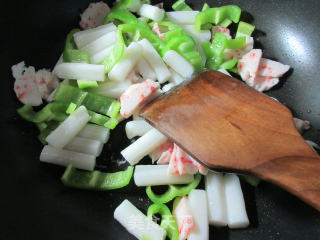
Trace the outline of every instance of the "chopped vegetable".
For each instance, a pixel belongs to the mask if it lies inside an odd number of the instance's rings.
[[[203,190],[193,189],[190,193],[188,197],[190,207],[195,224],[195,226],[191,231],[188,237],[188,240],[209,240],[209,229],[208,218],[207,199],[207,195],[205,191]]]
[[[260,184],[261,180],[257,178],[251,176],[245,175],[241,175],[240,177],[249,184],[254,187],[256,187]]]
[[[164,229],[166,230],[167,235],[170,240],[178,240],[179,238],[179,232],[178,227],[169,209],[166,205],[160,203],[154,204],[153,204],[149,206],[148,210],[147,215],[150,220],[152,220],[154,214],[160,214],[161,216],[161,221],[160,226]]]
[[[152,126],[144,120],[134,120],[136,121],[131,121],[127,122],[125,128],[126,134],[128,139],[131,139],[137,136],[142,136],[146,133],[152,129]]]
[[[227,226],[228,223],[227,218],[227,213],[225,195],[224,189],[225,187],[225,183],[223,174],[211,171],[209,171],[207,175],[205,177],[205,188],[207,193],[208,201],[208,213],[210,226],[211,225],[218,227],[222,227]]]
[[[98,27],[97,28],[89,29],[88,30],[75,32],[73,35],[74,41],[75,42],[78,49],[82,48],[92,42],[104,35],[106,34],[117,30],[117,28],[113,23],[109,23]]]
[[[93,155],[97,157],[100,155],[103,147],[103,143],[99,141],[94,140],[80,137],[74,137],[64,148],[67,150],[77,152],[86,154]]]
[[[88,52],[90,56],[91,56],[99,52],[108,47],[112,46],[117,40],[117,35],[116,31],[111,31],[101,36],[97,39],[82,47],[81,50],[84,50]]]
[[[113,81],[125,81],[126,78],[130,72],[134,67],[139,60],[141,56],[143,50],[140,44],[133,42],[132,42],[125,51],[123,56],[120,61],[116,63],[108,75],[109,79]]]
[[[85,107],[81,106],[74,112],[65,120],[52,132],[49,135],[46,139],[47,142],[51,145],[57,148],[62,148],[68,144],[81,130],[86,124],[89,121],[90,117]]]
[[[164,92],[166,92],[173,88],[175,85],[174,83],[169,83],[164,86],[163,87],[161,90]]]
[[[103,143],[105,143],[108,141],[110,134],[110,130],[104,127],[99,126],[94,124],[87,124],[78,134],[77,136],[94,140],[99,141]]]
[[[167,67],[163,62],[163,61],[155,49],[147,39],[144,39],[138,42],[140,43],[143,48],[143,53],[142,53],[145,60],[150,64],[154,71],[156,75],[159,82],[159,83],[163,83],[167,81],[171,76],[171,74]]]
[[[179,231],[179,240],[185,240],[187,239],[189,235],[191,230],[195,227],[194,222],[188,198],[186,196],[182,197],[177,197],[174,201],[173,206],[173,210],[172,212],[176,222],[177,222],[178,227]]]
[[[193,10],[190,6],[185,3],[185,0],[180,0],[176,1],[172,6],[172,9],[175,11],[191,11]]]
[[[164,62],[174,70],[178,73],[185,78],[190,78],[194,72],[194,68],[191,64],[175,51],[171,50],[168,50],[163,57]]]
[[[101,1],[100,2],[94,3],[90,3],[89,7],[81,14],[81,20],[79,24],[83,29],[87,29],[96,27],[102,25],[105,17],[110,11],[110,10],[109,6],[105,3]]]
[[[147,4],[143,4],[140,9],[139,12],[142,17],[145,17],[150,19],[154,21],[160,21],[164,18],[165,12],[164,10],[152,5]]]
[[[184,25],[189,24],[193,24],[195,23],[196,15],[200,12],[198,11],[175,11],[171,12],[166,12],[166,17],[167,15],[168,20],[176,24],[180,24]]]
[[[250,37],[255,28],[256,27],[252,25],[242,21],[240,21],[238,25],[238,28],[236,34],[236,38],[241,37],[241,36]]]
[[[134,168],[130,166],[124,171],[121,171],[113,173],[104,173],[99,171],[95,171],[87,172],[76,170],[70,163],[61,178],[61,180],[65,186],[81,189],[100,191],[104,191],[122,188],[128,185],[131,179],[133,174]]]
[[[112,11],[117,10],[129,10],[133,12],[137,12],[141,6],[141,4],[142,0],[119,0],[121,1],[117,1],[117,2],[113,8]]]
[[[167,173],[168,169],[168,165],[138,165],[135,167],[134,180],[136,185],[140,187],[143,186],[155,186],[159,185],[180,184],[186,184],[192,182],[194,179],[193,175],[189,174],[179,175],[168,175]]]
[[[134,165],[138,163],[142,158],[146,156],[167,140],[167,138],[157,130],[156,129],[152,129],[145,134],[136,141],[123,150],[121,152],[122,156],[132,165]]]
[[[181,186],[169,185],[169,186],[168,190],[164,193],[160,195],[155,195],[150,186],[149,185],[146,189],[146,193],[152,202],[157,203],[165,203],[169,202],[175,198],[176,197],[184,196],[189,194],[191,190],[195,189],[199,184],[201,179],[201,174],[196,174],[193,181],[185,186]]]
[[[145,79],[149,79],[155,81],[157,77],[154,71],[148,62],[142,57],[138,62],[136,66],[136,68],[139,74]]]
[[[90,64],[84,63],[60,63],[55,69],[55,73],[59,78],[74,79],[100,81],[104,81],[105,79],[104,71],[104,67],[101,65]]]
[[[91,56],[90,61],[91,63],[96,64],[102,63],[102,62],[111,52],[114,47],[114,45],[110,45],[112,46],[108,46],[102,50]]]
[[[114,119],[118,114],[120,109],[120,103],[116,100],[99,95],[95,94],[91,92],[86,92],[75,87],[68,85],[64,84],[60,84],[54,96],[54,100],[58,102],[69,103],[74,103],[78,105],[78,106],[83,105],[89,110],[104,114]]]
[[[157,224],[148,218],[140,211],[130,202],[128,200],[124,200],[114,211],[114,218],[122,225],[123,225],[125,229],[137,238],[141,240],[145,239],[160,240],[164,240],[166,236],[166,231]]]
[[[184,81],[186,80],[182,77],[182,76],[172,69],[170,67],[169,71],[171,72],[171,77],[169,81],[175,84],[176,85],[177,85],[183,82]]]
[[[96,159],[95,156],[76,152],[74,152],[62,149],[53,147],[49,145],[45,145],[40,155],[40,161],[44,162],[58,165],[63,166],[67,166],[71,164],[75,167],[81,169],[91,171],[94,169]]]
[[[125,44],[124,41],[122,33],[118,26],[117,35],[117,40],[113,48],[103,61],[103,62],[105,73],[109,73],[114,66],[122,57],[124,53]]]
[[[146,80],[141,83],[134,84],[129,87],[121,96],[120,98],[121,106],[120,113],[123,117],[127,118],[129,117],[136,111],[146,103],[159,88],[160,86],[159,84],[151,80]]]
[[[216,8],[210,8],[197,14],[195,20],[195,31],[200,32],[202,24],[211,23],[217,25],[222,22],[226,19],[228,19],[235,23],[238,23],[240,18],[241,13],[241,9],[237,6],[231,5],[227,5],[229,6],[224,6]]]
[[[101,83],[100,83],[98,88],[88,90],[91,92],[102,96],[104,96],[110,98],[117,98],[117,99],[122,95],[125,90],[129,88],[132,84],[132,83],[128,81],[118,82],[106,81]]]
[[[225,194],[227,213],[228,224],[229,228],[245,228],[249,225],[249,221],[247,216],[243,194],[241,188],[239,179],[237,175],[233,174],[226,174],[224,178],[225,182]]]

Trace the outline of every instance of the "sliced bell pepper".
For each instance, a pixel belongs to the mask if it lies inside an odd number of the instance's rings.
[[[77,170],[70,164],[66,169],[61,179],[64,185],[70,187],[74,188],[92,190],[99,191],[103,191],[117,189],[122,188],[128,185],[132,177],[134,169],[131,165],[125,171],[121,171],[113,173],[105,173],[98,171],[86,172]]]
[[[226,28],[233,22],[229,19],[227,18],[225,19],[220,23],[218,25],[224,28]]]
[[[223,53],[226,48],[227,44],[227,40],[228,40],[226,36],[220,33],[216,33],[214,37],[214,40],[210,46],[209,42],[202,43],[202,47],[207,58],[206,66],[208,69],[212,69],[217,70],[222,63],[223,61]]]
[[[190,6],[185,3],[185,0],[180,0],[176,1],[172,6],[172,9],[175,11],[191,11],[193,10]]]
[[[65,46],[63,54],[63,58],[64,62],[83,62],[90,63],[90,58],[88,52],[83,50],[79,50],[77,49],[74,41],[73,36],[75,33],[80,31],[80,29],[72,29],[67,36],[65,44]]]
[[[168,236],[170,240],[178,240],[179,238],[179,230],[174,218],[171,212],[167,206],[161,203],[157,203],[150,205],[147,212],[147,216],[151,221],[154,214],[161,214],[161,221],[160,226],[166,230],[167,236]]]
[[[125,45],[124,40],[122,33],[122,32],[118,27],[117,34],[117,40],[112,50],[108,56],[103,60],[103,64],[105,68],[105,73],[106,73],[110,72],[113,67],[122,57],[124,53],[124,49]]]
[[[157,195],[153,192],[151,187],[149,185],[146,189],[146,193],[150,200],[154,202],[155,203],[165,203],[169,202],[175,198],[175,197],[187,195],[189,194],[191,190],[195,189],[199,184],[201,179],[201,175],[197,174],[192,182],[188,184],[185,186],[181,186],[169,185],[169,186],[168,190],[164,193],[160,195]]]
[[[78,87],[81,89],[90,88],[98,88],[99,86],[97,82],[98,81],[86,80],[77,80]]]
[[[235,67],[238,61],[238,59],[236,58],[229,60],[222,63],[219,67],[220,68],[224,69],[229,70]]]
[[[25,105],[17,110],[18,114],[24,119],[31,122],[36,123],[40,123],[49,121],[53,120],[58,121],[62,121],[67,118],[67,114],[65,112],[68,106],[67,104],[63,103],[54,102],[46,105],[44,108],[37,112],[34,112],[33,108],[29,105]]]
[[[118,26],[118,31],[120,31],[123,33],[130,33],[134,35],[134,33],[135,35],[138,31],[141,37],[142,38],[146,38],[155,48],[158,52],[161,52],[161,50],[165,45],[165,43],[147,26],[149,25],[134,24],[130,23],[132,24],[122,24]]]
[[[135,17],[132,13],[125,11],[121,9],[114,9],[108,14],[104,21],[104,24],[106,24],[112,21],[117,20],[121,21],[122,23],[133,24],[146,24],[144,23]]]
[[[241,9],[237,6],[233,5],[227,5],[229,6],[224,6],[216,8],[210,8],[204,11],[199,12],[196,16],[195,23],[195,31],[200,32],[202,24],[211,23],[217,25],[226,19],[228,19],[235,23],[238,23],[240,18],[241,13]]]
[[[241,21],[240,21],[238,25],[238,28],[236,34],[236,38],[238,38],[242,36],[251,36],[251,35],[255,28],[256,27],[248,23]]]
[[[119,106],[119,102],[116,100],[99,95],[90,92],[86,92],[78,88],[68,85],[64,84],[60,84],[56,91],[54,96],[54,100],[58,102],[62,102],[68,104],[73,103],[78,106],[83,105],[89,110],[99,113],[104,114],[110,117],[116,117],[120,109]]]

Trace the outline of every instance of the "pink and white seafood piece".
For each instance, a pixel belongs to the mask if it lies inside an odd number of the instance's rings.
[[[179,231],[179,240],[183,240],[187,239],[190,232],[194,227],[194,222],[191,210],[189,205],[189,201],[187,197],[182,197],[179,201],[179,202],[175,207],[173,210],[173,215],[177,223]]]
[[[29,67],[25,67],[25,63],[21,62],[16,65],[12,66],[12,72],[14,79],[15,77],[14,90],[16,94],[16,95],[20,102],[24,104],[28,104],[32,106],[38,106],[42,104],[42,101],[41,94],[38,87],[36,83],[36,77],[35,68],[31,66]]]
[[[250,87],[254,87],[256,78],[258,71],[259,66],[262,55],[262,50],[260,49],[253,49],[242,57],[243,58],[239,60],[238,65],[238,70],[241,77]]]
[[[168,156],[167,158],[163,157],[163,160],[160,161],[160,159],[164,153],[168,153],[167,152],[171,147],[173,151],[173,145],[172,141],[168,140],[166,142],[161,145],[156,149],[149,155],[152,160],[152,164],[153,163],[156,161],[158,161],[157,164],[168,164],[170,160],[171,155],[167,154]]]
[[[289,65],[285,65],[281,63],[271,60],[263,58],[262,58],[259,65],[258,74],[260,76],[264,76],[278,78],[284,75],[290,68],[290,66]]]
[[[94,3],[90,3],[88,7],[81,15],[81,20],[79,24],[84,29],[94,28],[103,24],[104,20],[104,19],[110,11],[110,9],[108,5],[101,1],[100,2]]]
[[[212,37],[214,40],[214,35],[217,33],[221,33],[225,35],[225,37],[226,35],[228,39],[231,39],[230,30],[228,28],[224,28],[220,26],[216,26],[212,27]]]
[[[223,58],[224,58],[225,61],[235,59],[233,58],[241,59],[246,53],[250,52],[253,48],[254,41],[252,37],[246,37],[246,45],[240,49],[225,49]]]
[[[160,87],[159,83],[155,82],[151,80],[147,79],[141,83],[134,84],[129,87],[120,97],[121,106],[120,113],[123,117],[127,118],[131,116],[132,114],[146,103],[159,88]]]
[[[296,127],[296,128],[299,132],[301,135],[305,130],[309,130],[311,127],[311,125],[309,121],[303,120],[297,118],[293,118],[294,123]]]
[[[163,153],[158,161],[159,162],[166,162],[168,157],[167,155],[170,155],[170,158],[168,170],[168,174],[177,174],[181,175],[186,174],[194,174],[198,172],[199,171],[200,173],[205,175],[208,171],[207,168],[202,165],[195,160],[174,143],[173,149],[169,148],[166,152]]]

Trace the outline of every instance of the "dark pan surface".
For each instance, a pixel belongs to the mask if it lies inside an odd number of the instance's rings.
[[[126,189],[101,193],[82,191],[65,188],[59,180],[64,170],[60,167],[39,163],[39,156],[41,145],[36,138],[37,131],[33,125],[23,121],[17,115],[15,109],[20,106],[14,95],[10,66],[24,60],[27,64],[40,68],[52,68],[61,53],[66,35],[71,28],[78,26],[79,15],[89,2],[84,0],[46,1],[11,1],[1,1],[1,56],[1,136],[1,187],[0,210],[1,215],[0,239],[96,239],[134,239],[113,218],[113,210],[126,197],[146,213],[149,203],[143,188],[136,188],[132,182]],[[259,41],[257,47],[264,46],[264,56],[276,59],[293,67],[292,71],[281,86],[269,92],[292,109],[295,115],[311,121],[313,128],[304,136],[320,144],[320,81],[318,72],[320,56],[319,12],[320,2],[312,0],[240,0],[238,1],[208,1],[213,6],[232,3],[238,4],[244,11],[242,19],[251,20],[258,30],[255,34]],[[263,240],[268,239],[297,239],[320,240],[320,214],[291,195],[268,183],[262,183],[257,190],[243,183],[243,187],[251,225],[247,230],[210,229],[211,239]],[[98,168],[110,172],[125,168],[126,164],[118,166],[117,160],[121,159],[119,152],[128,144],[122,127],[112,133],[111,139],[98,163]],[[204,1],[194,1],[197,9],[201,8]],[[167,7],[172,4],[166,1]]]

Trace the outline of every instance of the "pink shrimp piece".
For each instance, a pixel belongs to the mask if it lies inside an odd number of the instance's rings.
[[[168,168],[168,174],[177,174],[181,175],[186,174],[196,174],[199,170],[201,174],[206,174],[207,172],[206,168],[200,164],[196,161],[179,147],[175,144],[174,145],[173,150],[171,154],[170,160]]]
[[[225,37],[226,35],[228,39],[231,39],[230,30],[228,28],[224,28],[220,26],[216,26],[212,27],[212,38],[214,38],[214,35],[217,33],[221,33],[225,35]]]
[[[153,32],[159,36],[159,39],[160,37],[163,41],[164,39],[164,33],[163,35],[160,31],[160,27],[158,23],[155,23],[152,29]]]
[[[169,140],[166,141],[166,142],[161,145],[150,154],[149,155],[152,160],[152,164],[153,163],[157,161],[159,161],[156,163],[160,164],[164,164],[162,160],[160,162],[160,159],[165,152],[171,148],[173,149],[173,143]],[[170,157],[168,161],[166,164],[168,164],[170,159]],[[170,154],[169,156],[171,156]]]
[[[101,1],[100,2],[94,3],[90,3],[87,9],[80,15],[81,17],[80,26],[84,29],[94,28],[103,24],[104,20],[104,19],[110,11],[110,9],[108,5]]]
[[[57,78],[53,76],[53,75],[49,70],[43,69],[38,71],[37,71],[35,76],[36,78],[36,83],[39,89],[40,95],[41,93],[42,98],[47,99],[48,97],[54,89],[58,87],[59,82]]]
[[[253,49],[242,57],[239,61],[238,64],[238,69],[239,73],[241,76],[242,80],[246,82],[249,86],[254,87],[257,74],[260,62],[262,55],[262,50],[260,49]]]
[[[253,48],[253,44],[254,42],[252,37],[247,37],[246,40],[246,45],[240,49],[225,49],[224,53],[224,57],[223,57],[225,61],[228,60],[235,58],[240,59],[247,53],[251,51]]]
[[[293,118],[294,123],[296,127],[296,128],[300,133],[301,134],[305,131],[310,129],[311,127],[311,125],[309,121],[303,120],[297,118]]]
[[[289,65],[285,65],[281,63],[271,60],[263,58],[262,58],[260,63],[258,75],[262,76],[273,77],[278,78],[284,75],[290,68],[290,66]]]
[[[279,78],[268,77],[260,76],[256,76],[255,82],[254,83],[252,87],[258,91],[261,92],[266,91],[270,89],[274,86],[278,84],[279,82]]]
[[[179,232],[179,240],[184,240],[188,238],[189,234],[194,227],[194,222],[191,210],[189,205],[189,201],[187,197],[182,197],[179,202],[174,208],[172,213],[178,226]]]
[[[36,83],[35,76],[35,71],[34,67],[25,67],[25,62],[21,62],[16,65],[12,66],[12,73],[15,80],[14,86],[14,90],[19,101],[25,104],[28,104],[32,106],[38,106],[42,104],[41,94],[40,93]]]
[[[136,111],[146,103],[160,87],[159,83],[155,82],[151,80],[148,79],[144,81],[143,82],[131,85],[120,97],[121,106],[120,113],[123,117],[127,118],[129,117]]]

